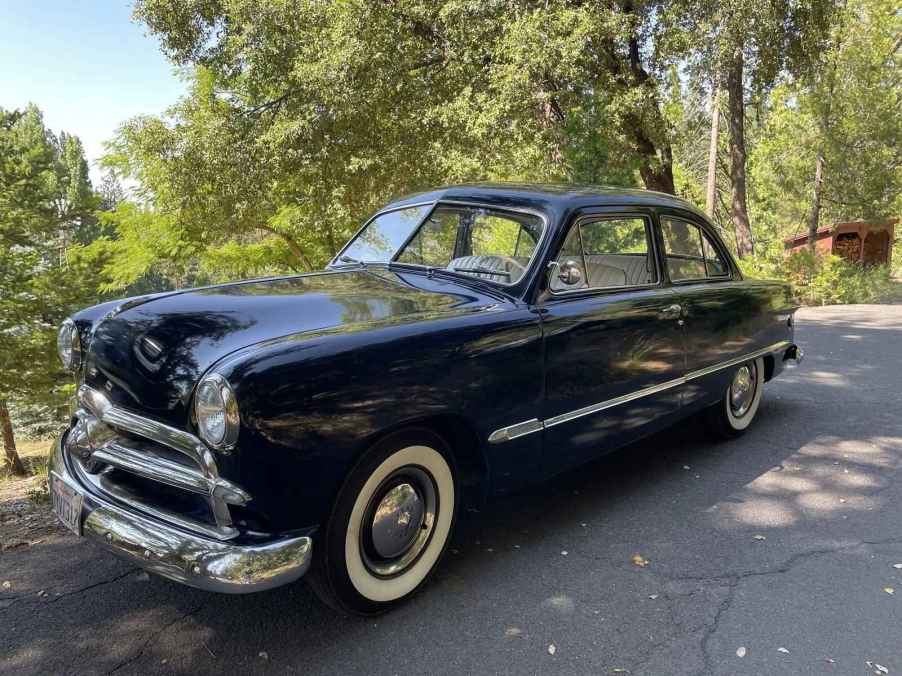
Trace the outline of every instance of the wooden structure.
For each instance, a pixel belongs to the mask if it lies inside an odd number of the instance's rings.
[[[871,265],[890,265],[894,237],[894,228],[899,219],[891,219],[881,223],[873,223],[862,221],[839,223],[818,228],[815,251],[820,254],[835,254],[848,260]],[[784,240],[784,247],[788,254],[804,250],[808,247],[808,234],[804,233]]]

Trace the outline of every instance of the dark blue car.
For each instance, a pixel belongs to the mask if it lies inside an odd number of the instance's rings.
[[[68,319],[59,333],[60,356],[78,380],[77,411],[53,452],[50,479],[54,510],[70,529],[163,576],[205,589],[237,593],[273,588],[305,575],[327,603],[364,615],[381,611],[410,595],[427,579],[447,546],[459,507],[555,475],[695,413],[707,416],[709,430],[724,437],[742,433],[756,416],[764,384],[803,354],[793,342],[793,300],[783,284],[744,279],[712,224],[694,207],[672,196],[642,191],[505,184],[449,187],[396,200],[369,220],[323,272],[175,291],[98,305]]]

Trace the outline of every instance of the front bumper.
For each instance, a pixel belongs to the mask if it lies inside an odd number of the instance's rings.
[[[83,496],[81,527],[82,536],[102,546],[116,555],[159,575],[188,585],[210,591],[238,594],[266,590],[295,581],[307,572],[312,559],[312,539],[308,537],[291,537],[257,545],[238,545],[207,538],[170,526],[99,497],[82,484],[68,467],[60,439],[53,446],[49,466],[50,473]]]

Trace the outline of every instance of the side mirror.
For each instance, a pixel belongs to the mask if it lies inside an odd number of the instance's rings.
[[[562,263],[554,261],[548,267],[553,270],[552,274],[556,274],[558,280],[566,286],[574,286],[580,284],[583,277],[582,272],[578,264],[573,260],[567,260]]]

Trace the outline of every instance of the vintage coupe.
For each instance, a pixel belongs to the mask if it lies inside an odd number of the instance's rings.
[[[446,548],[460,505],[517,488],[574,467],[699,411],[712,431],[727,436],[742,433],[756,416],[764,384],[803,354],[794,342],[793,302],[784,284],[744,279],[718,234],[702,213],[673,196],[635,190],[503,184],[455,186],[400,198],[372,217],[322,272],[161,293],[98,305],[67,319],[59,334],[60,357],[77,378],[77,402],[70,425],[53,449],[50,478],[54,511],[70,529],[155,573],[203,589],[239,593],[272,588],[306,576],[326,602],[362,615],[387,609],[422,585]]]

